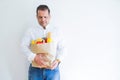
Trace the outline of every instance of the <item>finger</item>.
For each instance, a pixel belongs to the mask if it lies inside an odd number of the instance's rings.
[[[51,68],[52,70],[56,68],[57,67],[57,63],[56,63],[52,65]]]

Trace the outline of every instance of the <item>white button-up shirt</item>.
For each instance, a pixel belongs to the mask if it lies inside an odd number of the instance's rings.
[[[40,26],[32,27],[29,29],[28,30],[25,34],[22,40],[21,46],[22,48],[22,50],[25,54],[30,62],[32,62],[34,59],[36,55],[37,54],[33,54],[35,53],[31,52],[30,48],[30,44],[32,40],[35,40],[39,38],[43,38],[46,37],[48,32],[51,32],[52,34],[52,39],[55,41],[56,45],[56,52],[55,56],[56,54],[56,59],[59,59],[61,61],[63,59],[64,49],[64,45],[62,36],[64,36],[60,34],[62,33],[57,29],[59,28],[55,27],[48,25],[47,25],[45,30],[42,26],[38,25]]]

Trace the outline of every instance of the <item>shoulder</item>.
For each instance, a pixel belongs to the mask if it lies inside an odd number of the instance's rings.
[[[35,27],[29,27],[26,32],[32,32],[36,30],[38,28],[34,26]]]
[[[37,27],[30,27],[26,29],[25,34],[26,35],[31,35],[34,31],[35,33],[36,28]]]
[[[63,29],[58,26],[52,26],[53,30],[52,32],[55,33],[53,34],[59,37],[62,37],[64,34],[65,33],[61,30]]]
[[[51,25],[51,29],[54,31],[59,33],[60,31],[61,33],[61,28],[59,26],[55,26]]]

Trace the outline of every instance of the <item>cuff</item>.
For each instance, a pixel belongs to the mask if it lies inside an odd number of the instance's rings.
[[[61,59],[57,59],[55,60],[59,62],[58,63],[62,62],[59,60]]]
[[[34,59],[36,55],[37,54],[30,54],[28,58],[28,59],[31,63]]]

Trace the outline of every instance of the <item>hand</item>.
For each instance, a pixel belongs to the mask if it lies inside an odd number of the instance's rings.
[[[37,54],[35,57],[34,62],[40,66],[45,66],[44,61],[46,60],[43,60],[43,56],[41,54]]]
[[[59,62],[58,60],[54,60],[52,64],[50,69],[52,70],[56,68],[58,66]]]

